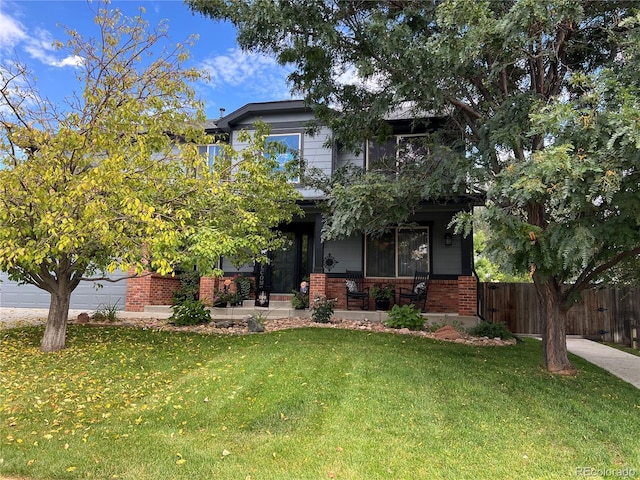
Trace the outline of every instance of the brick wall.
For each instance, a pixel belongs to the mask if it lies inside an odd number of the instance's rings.
[[[327,288],[330,281],[325,273],[312,273],[310,276],[310,281],[309,294],[310,302],[313,302],[313,299],[317,296],[322,297],[333,298]]]
[[[458,313],[461,315],[477,315],[477,281],[476,277],[470,276],[460,276],[458,279]]]
[[[207,305],[211,305],[213,301],[213,292],[217,287],[217,283],[218,279],[215,277],[206,276],[208,277],[202,276],[200,280],[199,299]]]
[[[434,313],[456,313],[460,315],[476,316],[476,277],[459,277],[459,280],[430,280],[427,298],[427,312]],[[346,309],[346,290],[344,278],[327,278],[326,283],[326,297],[338,299],[337,309]],[[368,286],[370,293],[375,283],[393,283],[396,287],[396,298],[400,287],[410,289],[413,284],[413,279],[366,278],[364,283],[365,287]],[[370,297],[369,304],[369,309],[375,309],[375,301]]]
[[[233,281],[236,276],[215,277],[209,276],[207,277],[201,277],[200,282],[199,299],[207,305],[211,305],[213,300],[213,294],[215,290],[223,290],[224,286],[224,281],[227,279],[231,280],[231,284],[229,286],[229,292],[236,292],[236,286]],[[248,276],[252,281],[255,289],[255,280],[253,276]],[[251,294],[252,299],[255,293],[253,290]]]
[[[145,272],[141,276],[128,279],[126,299],[125,300],[125,311],[142,312],[145,305],[171,305],[173,293],[180,287],[180,282],[179,277],[171,276],[164,276]],[[135,271],[130,271],[129,274],[133,275]]]

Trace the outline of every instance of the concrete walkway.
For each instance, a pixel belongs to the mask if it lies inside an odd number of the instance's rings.
[[[569,352],[579,356],[596,365],[608,371],[616,376],[640,389],[640,357],[593,341],[581,338],[575,338],[567,337],[567,347]]]

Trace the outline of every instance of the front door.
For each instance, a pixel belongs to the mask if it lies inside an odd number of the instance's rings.
[[[311,257],[312,251],[311,245],[312,241],[312,233],[305,229],[300,230],[284,232],[289,241],[289,245],[284,249],[273,252],[271,256],[272,275],[271,282],[271,291],[275,293],[290,293],[294,290],[298,290],[301,281],[310,274]]]

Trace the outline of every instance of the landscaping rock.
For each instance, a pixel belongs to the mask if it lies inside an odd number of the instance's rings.
[[[90,320],[90,316],[85,312],[81,312],[77,317],[77,323],[81,324],[88,323]]]
[[[265,327],[254,318],[253,316],[249,316],[246,320],[249,332],[254,333],[260,333],[265,331]]]
[[[434,334],[434,338],[441,340],[445,340],[454,341],[463,338],[461,333],[456,330],[453,326],[447,325],[437,330]]]
[[[214,326],[221,329],[230,328],[234,326],[234,322],[230,320],[226,320],[228,321],[224,321],[214,322]]]

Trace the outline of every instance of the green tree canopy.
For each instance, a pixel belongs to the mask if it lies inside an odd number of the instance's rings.
[[[41,349],[49,351],[64,348],[70,295],[83,278],[110,272],[119,267],[170,273],[176,264],[197,264],[204,273],[212,272],[221,254],[241,261],[261,255],[262,251],[283,244],[274,228],[298,212],[296,191],[286,171],[278,171],[275,161],[264,157],[266,126],[259,126],[247,149],[238,153],[229,147],[210,170],[197,145],[214,141],[204,134],[204,113],[192,85],[202,74],[186,66],[188,43],[168,48],[166,24],[151,30],[141,16],[129,19],[116,10],[100,9],[95,17],[101,35],[86,40],[70,29],[67,44],[57,43],[82,60],[77,76],[81,90],[69,96],[66,104],[56,105],[41,97],[26,68],[19,62],[0,68],[0,150],[4,167],[0,170],[0,269],[9,273],[10,278],[35,285],[51,294],[51,306]]]
[[[327,190],[331,211],[328,236],[383,228],[398,215],[364,216],[364,222],[355,222],[347,216],[355,192],[361,204],[377,197],[368,191],[400,196],[388,204],[417,205],[421,201],[436,201],[447,195],[486,199],[485,218],[492,232],[488,247],[516,272],[531,272],[542,309],[544,361],[550,372],[574,371],[567,356],[565,337],[566,313],[581,292],[617,263],[640,254],[638,171],[638,17],[636,1],[548,0],[340,1],[259,2],[238,0],[186,0],[192,8],[216,19],[228,19],[238,27],[238,41],[244,48],[272,53],[281,63],[296,66],[290,77],[294,91],[302,93],[343,144],[356,147],[366,138],[385,137],[384,117],[391,112],[408,107],[416,118],[433,115],[447,118],[456,142],[447,143],[453,153],[464,152],[456,158],[432,167],[435,157],[424,159],[421,176],[412,169],[391,178],[375,171],[354,175],[344,186]],[[471,218],[460,216],[457,227],[470,232]],[[449,180],[445,188],[435,180],[444,173]]]

